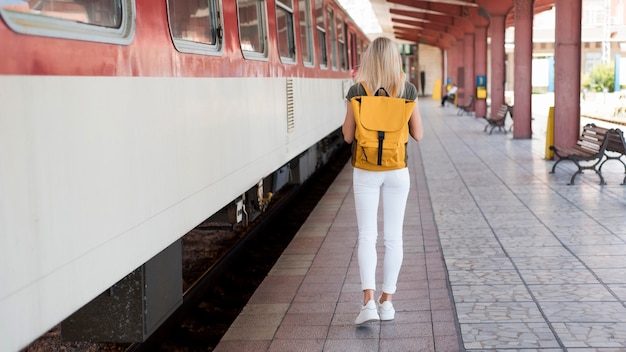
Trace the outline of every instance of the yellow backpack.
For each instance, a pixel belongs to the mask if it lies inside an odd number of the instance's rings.
[[[407,166],[407,155],[406,151],[409,133],[408,123],[416,102],[401,98],[391,97],[382,87],[373,96],[364,83],[361,84],[367,95],[354,97],[350,99],[356,123],[355,140],[352,145],[352,165],[357,168],[373,171],[380,171],[400,169]],[[387,95],[377,95],[382,89]]]

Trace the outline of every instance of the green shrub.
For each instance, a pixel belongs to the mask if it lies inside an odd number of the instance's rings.
[[[614,70],[613,65],[602,63],[596,65],[592,68],[591,72],[586,74],[581,77],[581,84],[584,88],[588,88],[590,91],[601,92],[606,88],[610,91],[614,91]]]

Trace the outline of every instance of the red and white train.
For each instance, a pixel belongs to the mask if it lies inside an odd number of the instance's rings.
[[[0,351],[19,350],[141,266],[207,218],[238,199],[268,177],[275,177],[294,159],[317,164],[320,141],[338,134],[345,112],[345,94],[368,39],[336,0],[0,0],[0,317]]]

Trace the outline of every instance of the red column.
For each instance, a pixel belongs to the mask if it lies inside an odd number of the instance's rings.
[[[446,93],[445,87],[446,83],[445,82],[449,65],[450,55],[450,49],[442,49],[444,48],[440,49],[441,53],[442,61],[441,66],[442,64],[441,70],[442,74],[441,81],[441,96],[445,95]]]
[[[462,88],[463,89],[464,97],[463,101],[459,102],[459,104],[466,104],[470,96],[475,96],[475,74],[474,67],[475,59],[474,34],[473,33],[469,34],[465,34],[463,63],[464,69],[464,84]]]
[[[463,64],[463,59],[462,55],[463,51],[463,42],[458,41],[452,48],[446,50],[446,71],[444,71],[444,79],[443,83],[444,93],[445,94],[446,79],[449,77],[451,78],[453,83],[460,89],[463,78],[458,77],[458,72],[459,66]],[[457,94],[457,98],[463,97],[460,91]]]
[[[505,23],[506,17],[502,15],[495,15],[490,18],[491,40],[491,75],[490,94],[492,110],[490,114],[491,118],[496,118],[499,107],[505,102],[504,95],[504,89],[506,73],[505,70]]]
[[[580,131],[580,90],[581,80],[580,76],[581,68],[581,26],[582,0],[555,0],[556,29],[555,42],[555,96],[554,117],[555,125],[554,144],[561,146],[571,146],[576,144]]]
[[[481,75],[487,77],[487,26],[477,26],[475,34],[475,76],[473,82],[475,86],[476,82],[476,76]],[[485,117],[487,109],[486,99],[477,99],[475,105],[475,117]],[[474,88],[473,96],[476,94],[476,88]]]
[[[456,45],[448,50],[450,54],[448,57],[448,72],[446,72],[446,78],[451,77],[454,84],[459,85],[459,78],[457,74],[458,72],[459,64],[462,60],[461,59],[462,56],[461,53],[463,49],[463,43],[457,42]]]
[[[515,17],[514,21],[515,31],[515,48],[514,57],[515,65],[514,74],[515,78],[514,83],[514,111],[515,127],[513,133],[513,138],[532,138],[531,119],[532,59],[533,5],[533,0],[514,0],[514,5]]]

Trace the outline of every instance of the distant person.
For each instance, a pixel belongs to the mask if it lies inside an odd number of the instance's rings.
[[[456,85],[452,84],[450,88],[446,94],[442,97],[441,104],[442,107],[445,106],[446,101],[450,99],[450,100],[454,101],[455,96],[458,89],[458,88]]]
[[[355,321],[357,325],[372,321],[395,319],[395,310],[391,301],[392,296],[396,291],[396,285],[403,259],[403,227],[405,210],[410,186],[409,167],[380,171],[372,171],[354,167],[353,172],[353,185],[358,231],[358,259],[363,295],[363,304]],[[416,101],[408,122],[410,136],[418,142],[423,136],[423,126],[417,102],[418,94],[417,88],[406,80],[402,67],[402,60],[396,44],[390,38],[380,37],[374,40],[363,54],[360,67],[355,78],[358,83],[350,87],[346,97],[348,101],[345,119],[342,130],[346,143],[355,143],[356,120],[350,100],[354,97],[367,95],[360,82],[362,82],[374,92],[383,87],[391,96]],[[385,251],[383,262],[382,295],[375,301],[377,257],[378,219],[379,198],[382,191]]]

